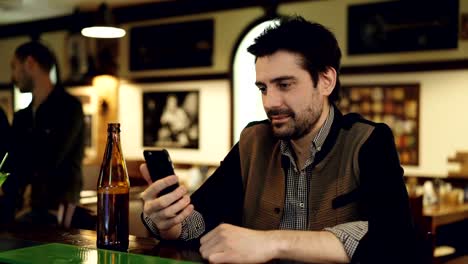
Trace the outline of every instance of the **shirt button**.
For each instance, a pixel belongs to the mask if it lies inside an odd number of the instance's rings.
[[[299,205],[301,208],[304,208],[304,203],[300,202]]]

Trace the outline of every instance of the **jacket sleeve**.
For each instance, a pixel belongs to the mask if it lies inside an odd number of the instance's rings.
[[[221,163],[220,166],[202,185],[190,198],[195,208],[203,217],[205,224],[205,233],[211,230],[221,223],[228,223],[236,225],[240,225],[242,222],[243,194],[243,187],[240,167],[239,148],[237,143]]]
[[[419,254],[415,247],[416,238],[409,206],[408,196],[403,178],[403,170],[400,164],[392,132],[386,124],[377,124],[373,132],[367,141],[362,147],[359,156],[362,202],[368,218],[368,232],[361,241],[353,257],[353,263],[418,263]]]

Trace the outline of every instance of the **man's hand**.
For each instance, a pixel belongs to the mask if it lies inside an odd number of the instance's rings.
[[[208,259],[210,263],[263,263],[275,258],[274,241],[269,238],[269,231],[257,231],[227,224],[222,224],[217,227],[201,238],[200,243],[201,243],[200,252],[204,259]]]
[[[158,197],[158,194],[165,188],[178,182],[177,177],[178,176],[172,175],[152,183],[146,164],[146,162],[140,166],[140,171],[143,177],[150,185],[145,191],[140,194],[144,202],[143,213],[150,218],[159,230],[162,238],[165,239],[177,239],[181,233],[181,222],[192,213],[194,208],[192,204],[190,204],[190,198],[185,187],[180,186],[172,192],[162,196]]]

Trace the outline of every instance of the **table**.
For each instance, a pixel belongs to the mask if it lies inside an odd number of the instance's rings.
[[[7,250],[18,248],[23,248],[33,246],[56,245],[50,243],[61,243],[60,246],[64,247],[63,244],[73,245],[82,248],[91,249],[96,255],[98,251],[101,258],[103,250],[96,251],[96,235],[95,231],[87,230],[67,230],[49,227],[39,228],[24,226],[11,226],[0,230],[0,254],[9,252]],[[175,260],[186,261],[190,261],[202,263],[204,261],[198,251],[198,245],[190,244],[186,244],[179,242],[160,242],[152,238],[145,238],[129,236],[129,248],[128,252],[134,254],[139,254],[147,256],[155,256]],[[112,261],[113,264],[119,264],[119,261],[116,262]],[[148,262],[139,262],[143,264]],[[34,259],[33,255],[30,259]],[[94,260],[93,264],[97,264]],[[84,263],[82,262],[74,262],[77,263]]]
[[[456,205],[439,205],[428,207],[423,208],[423,215],[432,233],[435,234],[438,227],[444,225],[449,224],[468,219],[468,203]]]

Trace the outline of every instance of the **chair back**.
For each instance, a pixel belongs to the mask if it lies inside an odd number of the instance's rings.
[[[418,241],[420,241],[420,245],[417,248],[417,250],[420,250],[423,257],[425,263],[429,264],[433,262],[433,254],[435,245],[435,241],[434,236],[429,228],[428,223],[425,219],[423,213],[423,195],[417,196],[410,196],[409,201],[414,225],[417,233]]]

